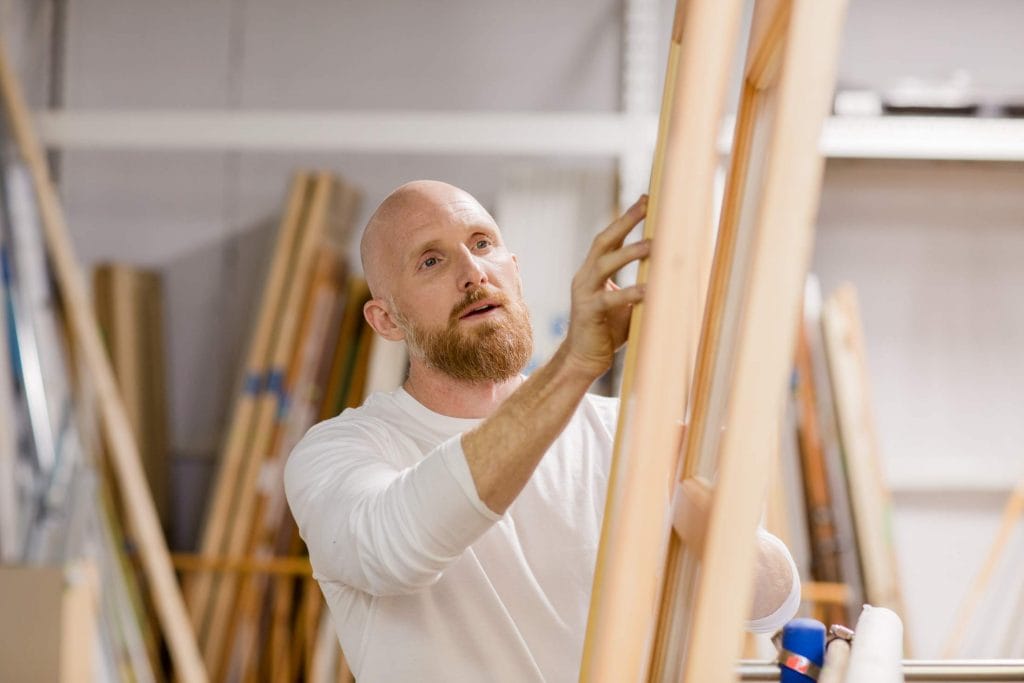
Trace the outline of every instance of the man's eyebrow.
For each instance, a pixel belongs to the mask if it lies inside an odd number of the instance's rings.
[[[493,226],[486,224],[482,224],[474,227],[471,236],[472,237],[479,234],[483,234],[496,239],[500,239],[500,231]]]
[[[419,259],[422,254],[438,247],[440,243],[440,240],[432,239],[418,245],[414,248],[410,250],[407,261],[414,262]]]

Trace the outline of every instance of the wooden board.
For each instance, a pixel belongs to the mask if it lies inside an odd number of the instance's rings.
[[[651,257],[640,265],[638,280],[649,285],[644,303],[634,308],[624,372],[619,420],[581,668],[581,681],[627,681],[640,679],[648,661],[661,585],[673,478],[676,472],[681,432],[699,332],[707,274],[707,256],[712,241],[713,187],[717,156],[715,144],[724,104],[729,64],[739,21],[739,1],[680,0],[676,8],[644,234],[656,240]]]
[[[822,318],[831,379],[835,388],[836,409],[846,471],[849,479],[851,503],[853,508],[862,568],[866,601],[874,606],[887,607],[900,614],[905,614],[892,534],[892,505],[883,476],[870,397],[864,340],[856,292],[852,285],[844,285],[837,289],[823,305]]]
[[[6,59],[6,46],[0,43],[0,87],[7,124],[20,154],[30,169],[52,267],[74,336],[96,390],[103,428],[110,447],[110,457],[122,497],[129,512],[128,518],[147,580],[149,593],[153,600],[167,643],[175,673],[180,679],[198,683],[207,679],[179,589],[172,569],[169,555],[153,502],[148,490],[138,450],[99,334],[56,191],[50,180],[43,150],[32,128],[31,118],[20,87]]]
[[[716,473],[705,545],[696,579],[673,611],[693,610],[680,654],[683,681],[733,681],[732,666],[742,647],[742,630],[751,603],[755,534],[772,465],[770,445],[782,419],[805,275],[810,256],[822,171],[818,142],[833,88],[844,4],[841,0],[757,2],[748,47],[720,234],[733,236],[727,251],[720,236],[712,287],[723,287],[709,296],[707,326],[701,352],[714,357],[707,370],[708,383],[698,382],[693,406],[708,406],[690,425],[685,457],[687,474]]]
[[[801,317],[796,344],[793,393],[797,407],[797,424],[802,472],[803,495],[807,505],[812,557],[812,577],[817,582],[842,583],[838,537],[834,520],[832,495],[829,483],[820,423],[808,332]],[[853,621],[846,605],[830,604],[819,607],[819,619],[827,624],[841,624],[852,628]]]
[[[813,385],[815,389],[816,410],[823,454],[828,482],[841,576],[850,593],[849,605],[854,608],[864,603],[864,587],[860,564],[860,557],[849,493],[849,484],[842,456],[834,398],[835,389],[832,383],[827,360],[821,316],[822,297],[817,277],[810,275],[805,286],[804,301],[804,329],[807,335]]]
[[[355,360],[358,354],[358,339],[364,320],[362,311],[363,305],[370,295],[367,284],[361,277],[353,276],[349,281],[346,289],[347,295],[336,347],[331,365],[324,399],[320,415],[320,421],[336,415],[345,408]]]
[[[633,576],[666,575],[652,662],[635,662],[632,652],[646,650],[654,616],[647,584],[623,583],[613,591],[639,615],[617,642],[607,641],[608,659],[628,659],[630,665],[617,667],[613,661],[588,672],[605,680],[679,680],[707,682],[733,680],[752,589],[755,533],[776,448],[769,447],[778,437],[804,278],[809,257],[822,165],[816,146],[832,90],[842,12],[842,2],[758,2],[755,8],[729,176],[700,343],[681,475],[716,477],[703,553],[699,559],[680,542],[672,542],[666,562],[664,550],[676,469],[647,470],[609,498],[605,524],[616,528],[643,506],[640,499],[655,499],[659,512],[633,531],[646,551],[632,550],[618,561],[634,565]],[[702,79],[727,69],[734,44],[734,32],[704,26],[711,14],[731,27],[730,9],[691,2],[683,22],[682,46],[698,50]],[[686,362],[665,370],[662,357],[652,358],[659,380],[646,386],[639,380],[623,389],[626,439],[634,409],[637,416],[644,396],[654,403],[663,398],[669,376],[689,390],[690,368]],[[678,425],[675,442],[658,436],[668,423],[677,424],[683,403],[671,396],[675,414],[659,415],[659,423],[641,431],[636,448],[647,461],[667,445],[678,455]],[[675,295],[688,289],[682,264],[668,271],[664,288]],[[676,355],[692,360],[691,337],[665,331]],[[702,158],[683,157],[688,185],[703,178]],[[659,325],[645,320],[639,331],[640,361],[651,352],[650,332]],[[678,311],[656,313],[649,298],[643,316],[678,315]],[[652,260],[667,247],[659,230]],[[682,194],[677,185],[665,181],[663,195]],[[715,87],[694,96],[713,101]],[[710,202],[711,186],[701,188],[702,202]],[[633,507],[615,508],[623,498]],[[683,55],[677,68],[681,70],[689,63]]]
[[[162,291],[159,274],[121,264],[101,264],[93,272],[93,291],[97,317],[134,433],[139,444],[147,479],[162,524],[167,528],[169,509],[169,467],[167,447],[167,425],[163,349]]]

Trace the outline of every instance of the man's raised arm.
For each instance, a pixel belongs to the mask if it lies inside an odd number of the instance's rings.
[[[624,238],[646,215],[645,195],[596,237],[587,256],[572,282],[572,306],[567,337],[549,362],[537,370],[489,417],[462,436],[462,448],[480,498],[493,512],[502,514],[525,486],[544,453],[566,425],[588,388],[611,365],[614,352],[626,341],[631,306],[643,299],[643,286],[616,287],[610,277],[625,265],[648,255],[651,244],[646,240],[623,246]]]

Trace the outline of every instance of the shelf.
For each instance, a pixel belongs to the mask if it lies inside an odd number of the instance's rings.
[[[617,112],[600,113],[561,112],[553,113],[366,111],[325,112],[198,110],[81,111],[53,110],[36,113],[36,122],[45,146],[64,149],[130,149],[301,151],[427,154],[564,155],[569,156],[616,157],[638,146],[653,146],[658,122],[652,117],[628,117]]]
[[[913,116],[865,117],[833,117],[826,121],[821,142],[821,153],[828,158],[993,161],[1024,161],[1024,119],[999,119]],[[729,150],[732,126],[728,123],[718,143],[723,154]]]
[[[884,466],[887,484],[894,494],[927,494],[940,496],[955,493],[985,493],[1003,495],[1009,494],[1024,477],[1024,469],[1018,461],[1004,459],[955,457],[894,456],[885,459]]]
[[[422,154],[482,154],[524,156],[558,156],[615,157],[653,150],[658,120],[653,115],[631,116],[616,112],[518,112],[302,111],[162,110],[49,110],[36,113],[40,134],[46,147],[66,149],[132,149],[302,151]],[[829,158],[1002,161],[1024,161],[1024,119],[893,117],[832,117],[827,120],[822,137],[822,153]],[[720,152],[728,152],[733,122],[727,120],[719,140]]]
[[[1024,119],[943,118],[937,117],[900,117],[870,118],[833,117],[827,122],[822,139],[822,149],[826,156],[836,158],[870,158],[938,160],[1024,161]]]

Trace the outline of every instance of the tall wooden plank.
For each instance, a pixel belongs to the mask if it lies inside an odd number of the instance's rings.
[[[717,471],[700,571],[692,596],[693,611],[682,681],[735,681],[734,663],[742,649],[742,630],[751,601],[755,549],[753,541],[772,465],[769,447],[781,421],[806,269],[810,254],[822,172],[818,143],[832,92],[844,6],[843,0],[796,0],[757,3],[735,139],[749,134],[750,168],[743,185],[726,188],[726,203],[738,198],[738,222],[751,221],[748,244],[738,254],[739,300],[725,311],[725,338],[731,349],[729,381],[712,389],[707,401],[722,393],[721,410],[707,426],[723,426],[720,446],[713,452],[687,456],[717,460]]]
[[[843,285],[826,300],[822,310],[822,319],[830,372],[836,395],[836,408],[843,454],[850,485],[850,494],[861,557],[866,601],[873,605],[887,607],[900,614],[904,614],[892,533],[891,504],[882,472],[873,413],[871,407],[864,340],[856,292],[852,285]]]
[[[821,582],[841,583],[843,579],[840,568],[839,545],[833,510],[833,500],[828,478],[819,416],[817,410],[818,403],[814,383],[810,344],[807,331],[802,320],[797,333],[794,374],[798,424],[799,450],[803,474],[803,494],[807,503],[812,555],[812,575],[815,580]],[[850,625],[852,621],[847,605],[829,604],[822,607],[825,623]]]
[[[206,675],[175,576],[153,502],[147,487],[137,447],[100,337],[81,273],[72,248],[65,219],[54,187],[50,180],[43,150],[33,130],[29,113],[20,87],[6,59],[6,46],[0,43],[0,86],[8,126],[30,171],[43,225],[49,255],[69,320],[89,373],[95,385],[103,428],[111,449],[110,457],[125,504],[149,587],[168,645],[176,675],[183,680],[199,682],[206,680]]]
[[[673,480],[703,305],[707,268],[706,259],[713,229],[713,188],[717,157],[715,144],[721,119],[735,33],[739,25],[739,1],[680,0],[676,8],[645,230],[655,240],[647,271],[641,263],[640,280],[648,282],[644,305],[636,307],[631,323],[632,339],[627,354],[622,399],[581,671],[581,681],[636,681],[645,675],[661,586]]]
[[[829,372],[821,318],[822,296],[818,279],[811,274],[805,287],[804,302],[804,329],[807,333],[818,418],[832,505],[832,512],[837,540],[841,576],[850,593],[849,605],[854,606],[864,604],[864,587],[860,565],[860,557],[849,493],[849,482],[843,461],[834,398],[834,387]]]
[[[160,277],[157,273],[119,264],[100,264],[93,272],[93,291],[97,317],[140,450],[145,471],[160,519],[166,528],[169,511],[169,469],[166,434],[165,386],[163,376],[162,337],[163,331]]]

